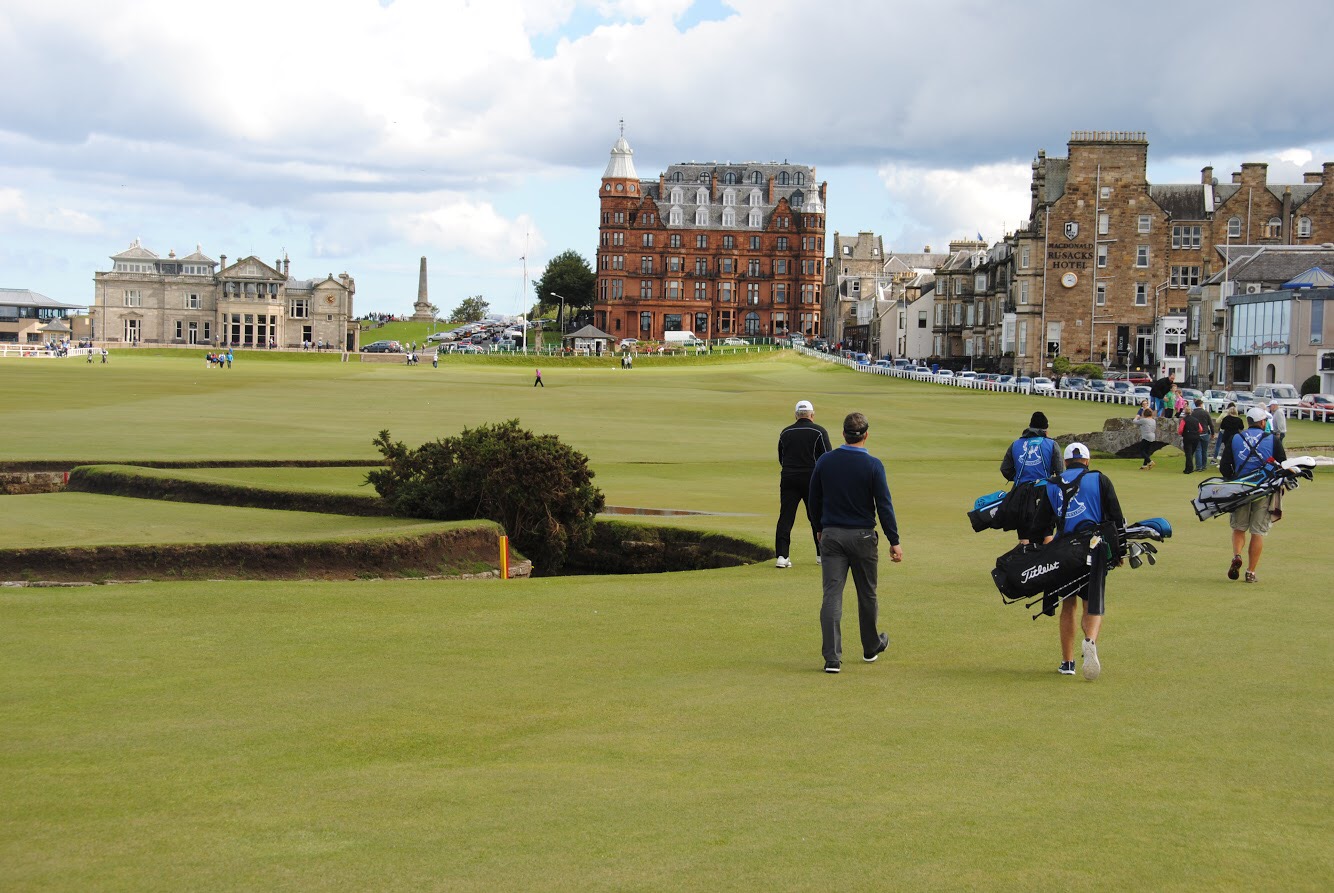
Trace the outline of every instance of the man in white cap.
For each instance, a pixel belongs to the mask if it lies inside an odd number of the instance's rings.
[[[1262,469],[1272,463],[1281,463],[1287,459],[1281,440],[1263,428],[1269,415],[1263,407],[1255,406],[1246,412],[1248,427],[1225,441],[1220,461],[1220,471],[1227,480],[1235,480]],[[1234,555],[1227,573],[1229,579],[1238,580],[1243,563],[1247,563],[1245,578],[1247,583],[1259,582],[1256,573],[1263,548],[1263,540],[1277,514],[1271,511],[1270,499],[1261,499],[1244,505],[1230,513],[1230,523]],[[1248,532],[1250,536],[1249,546],[1245,543]],[[1248,558],[1243,562],[1243,551]]]
[[[1270,422],[1270,427],[1275,439],[1280,445],[1284,443],[1287,430],[1286,415],[1279,403],[1275,400],[1271,400],[1267,406]]]
[[[1036,526],[1040,529],[1054,530],[1057,537],[1074,532],[1082,526],[1110,521],[1121,527],[1125,526],[1124,516],[1111,481],[1100,472],[1089,470],[1089,447],[1079,442],[1068,444],[1063,453],[1065,469],[1059,477],[1060,484],[1050,479],[1045,485],[1045,505],[1050,514],[1041,513]],[[1077,594],[1084,604],[1081,622],[1084,637],[1082,647],[1084,677],[1091,682],[1100,676],[1101,665],[1096,645],[1105,606],[1104,577],[1110,568],[1102,558],[1104,551],[1100,547],[1093,552],[1094,561],[1088,586]],[[1062,659],[1057,671],[1063,675],[1074,675],[1075,597],[1068,597],[1062,602],[1059,622]]]
[[[816,549],[816,562],[820,563],[819,541],[814,532],[818,528],[817,519],[812,517],[809,496],[811,476],[818,458],[832,449],[827,430],[813,422],[814,410],[811,401],[801,400],[794,406],[795,422],[781,431],[778,443],[778,456],[781,468],[780,481],[780,511],[775,534],[776,568],[788,568],[792,566],[790,555],[790,537],[798,504],[804,502]]]

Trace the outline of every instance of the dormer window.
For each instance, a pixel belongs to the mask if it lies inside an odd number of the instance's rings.
[[[695,216],[695,225],[700,226],[708,225],[708,213],[706,209],[701,207],[696,209]]]
[[[678,226],[682,225],[683,221],[683,213],[680,207],[673,206],[669,212],[669,225]]]
[[[761,203],[761,194],[758,189],[754,189],[750,193],[748,200],[748,204],[752,206],[759,206]]]
[[[763,183],[762,175],[760,171],[755,171],[751,173],[750,183],[758,185]]]
[[[722,197],[724,206],[734,206],[736,203],[736,194],[735,190],[729,190],[725,191]]]
[[[670,196],[670,202],[675,205],[682,204],[684,201],[684,194],[682,189],[678,187],[674,187],[671,191]]]
[[[699,174],[699,182],[704,183],[708,183],[710,178],[709,173],[705,171]]]
[[[709,195],[708,190],[701,188],[696,191],[696,199],[695,203],[699,205],[707,205],[709,202]]]
[[[749,212],[748,219],[748,225],[752,228],[759,228],[762,224],[762,213],[757,209],[753,209]]]
[[[737,180],[737,176],[735,172],[729,170],[725,175],[725,183],[729,185],[736,184]]]
[[[805,185],[805,175],[801,172],[797,172],[795,175],[795,185]]]
[[[677,171],[672,173],[671,182],[679,183],[682,182],[683,177],[681,171]]]
[[[735,209],[728,207],[723,210],[722,217],[722,225],[726,227],[732,227],[736,225]]]
[[[778,185],[783,186],[789,185],[789,174],[785,171],[781,171],[778,176]]]

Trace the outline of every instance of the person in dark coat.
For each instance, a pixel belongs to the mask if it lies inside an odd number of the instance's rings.
[[[1175,372],[1169,372],[1167,375],[1153,382],[1150,389],[1150,394],[1153,400],[1153,409],[1158,416],[1166,418],[1171,417],[1172,407],[1167,403],[1167,399],[1175,384]]]
[[[782,430],[778,442],[778,458],[781,466],[780,483],[780,511],[775,534],[776,568],[788,568],[792,566],[790,555],[790,537],[798,505],[804,502],[816,549],[816,563],[821,564],[819,541],[815,534],[818,521],[813,515],[809,494],[811,477],[817,460],[832,448],[827,431],[822,427],[814,423],[814,409],[811,401],[800,400],[794,408],[795,422]]]

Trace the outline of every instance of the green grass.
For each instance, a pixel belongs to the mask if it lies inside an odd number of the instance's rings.
[[[364,345],[381,340],[396,340],[406,345],[409,341],[420,345],[425,344],[427,337],[432,333],[452,330],[462,324],[442,322],[436,323],[400,321],[387,323],[378,327],[369,327],[364,324],[360,334],[360,343]]]
[[[150,543],[214,543],[244,541],[269,542],[293,542],[387,535],[413,535],[443,528],[441,523],[398,518],[356,517],[314,513],[119,498],[97,494],[71,492],[3,497],[0,519],[0,541],[4,548],[30,548],[46,546],[87,546]]]
[[[1227,522],[1196,522],[1186,503],[1199,479],[1183,476],[1171,449],[1148,474],[1124,460],[1102,461],[1131,517],[1166,515],[1177,528],[1156,566],[1112,573],[1099,682],[1057,677],[1057,627],[1001,604],[987,573],[1010,535],[971,533],[963,514],[977,495],[1000,488],[999,456],[1038,407],[1058,432],[1097,430],[1108,408],[886,380],[781,356],[757,362],[617,370],[559,369],[535,392],[526,369],[465,365],[429,370],[332,364],[246,365],[202,379],[182,361],[142,358],[91,370],[68,364],[0,362],[0,455],[6,458],[367,458],[379,427],[410,443],[507,417],[559,435],[589,455],[609,503],[733,513],[656,521],[769,538],[777,502],[775,438],[797,399],[810,398],[827,427],[855,408],[871,417],[871,451],[886,460],[907,560],[881,569],[881,613],[892,647],[874,666],[857,661],[852,599],[844,623],[851,659],[837,678],[819,672],[819,582],[807,533],[797,524],[793,570],[759,566],[687,574],[510,582],[180,583],[0,593],[0,861],[6,890],[665,890],[1310,890],[1328,890],[1334,877],[1332,642],[1326,534],[1334,520],[1328,472],[1290,496],[1285,517],[1268,539],[1259,585],[1227,582]],[[339,491],[362,469],[205,469],[198,474]],[[160,504],[125,499],[126,514],[70,513],[75,530],[128,525]],[[1291,422],[1290,444],[1329,443],[1322,425]]]

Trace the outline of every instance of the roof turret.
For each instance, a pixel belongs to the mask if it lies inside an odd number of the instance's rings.
[[[611,150],[609,163],[603,175],[603,179],[638,179],[632,159],[633,153],[622,133]]]

